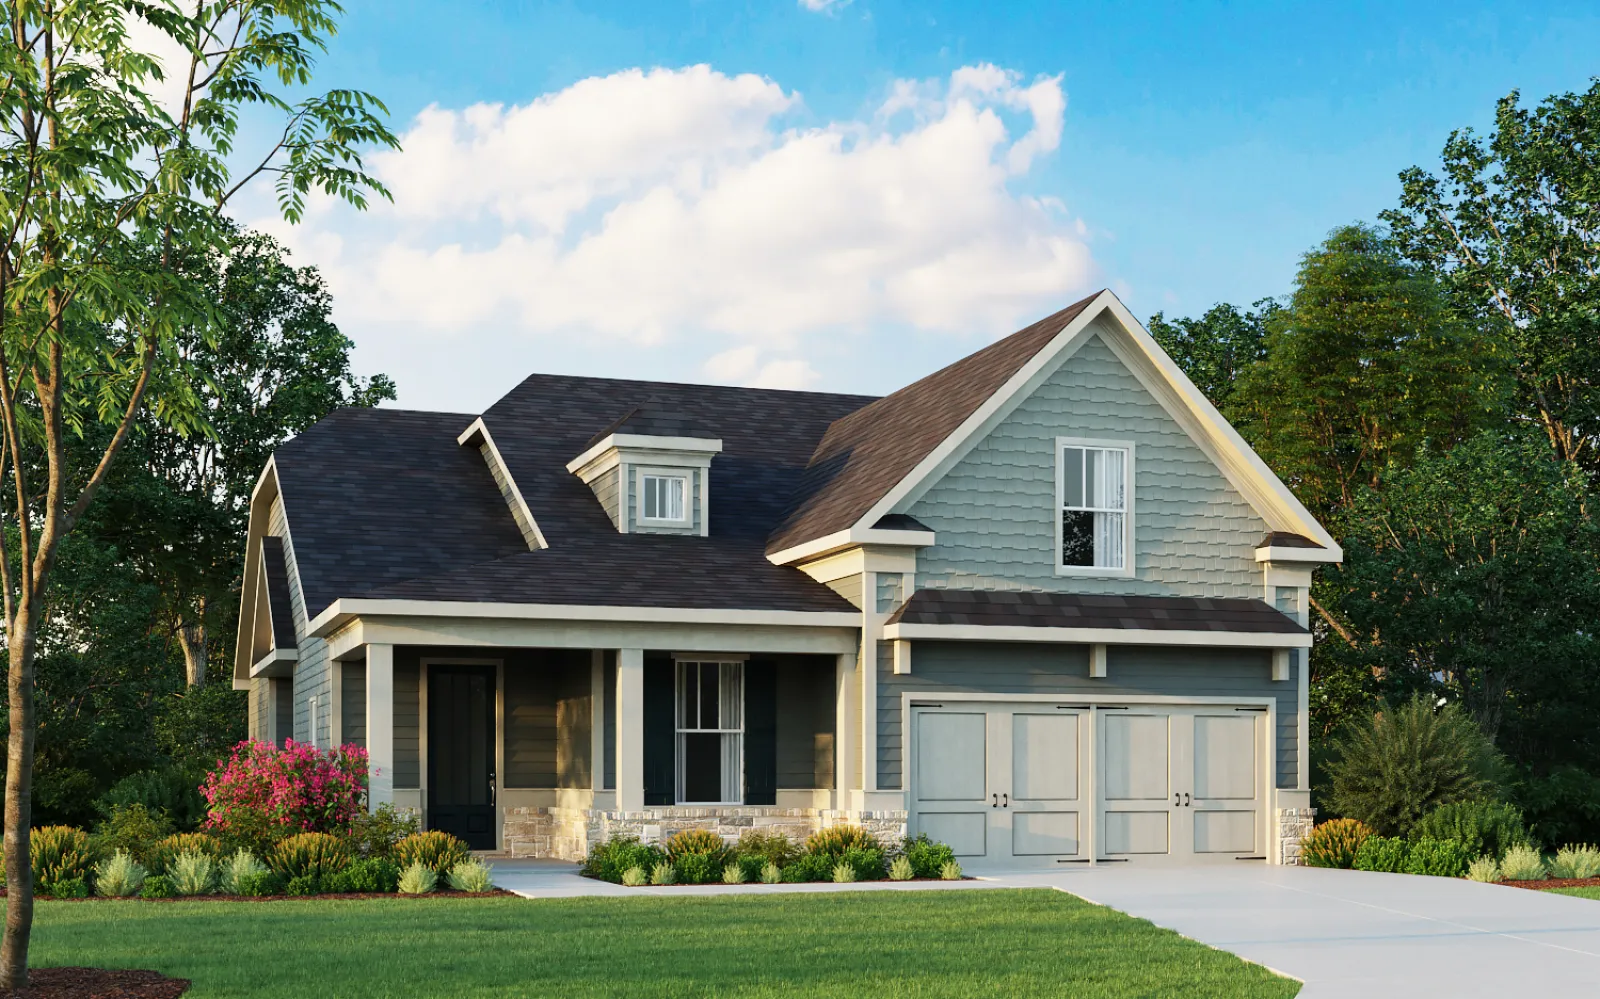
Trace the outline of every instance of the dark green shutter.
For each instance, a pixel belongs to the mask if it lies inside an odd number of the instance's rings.
[[[670,658],[647,658],[644,665],[644,751],[645,805],[650,806],[670,806],[675,804],[675,664]]]
[[[747,663],[745,669],[745,732],[744,736],[745,778],[744,804],[775,806],[777,782],[777,688],[776,665],[771,662],[752,661]]]

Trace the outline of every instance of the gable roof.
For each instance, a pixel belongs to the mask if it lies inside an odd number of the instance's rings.
[[[800,485],[796,506],[768,541],[769,555],[853,527],[887,493],[954,432],[1096,299],[1094,294],[831,424],[813,454]]]

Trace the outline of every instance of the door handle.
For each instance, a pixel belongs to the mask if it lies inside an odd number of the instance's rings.
[[[489,774],[489,788],[490,806],[495,807],[497,803],[497,782],[495,772],[491,770]]]
[[[1182,792],[1174,792],[1174,807],[1182,807]]]
[[[1187,807],[1192,807],[1192,803],[1190,795],[1187,791],[1184,795],[1184,805]]]
[[[999,807],[999,796],[997,793],[993,795],[993,799],[991,807]]]
[[[1003,801],[1002,807],[1007,808],[1009,807],[1009,797],[1008,793],[1002,793],[1002,797]]]

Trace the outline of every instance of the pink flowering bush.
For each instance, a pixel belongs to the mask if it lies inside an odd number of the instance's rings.
[[[356,817],[364,808],[368,785],[368,757],[365,749],[348,744],[322,753],[312,745],[288,741],[282,750],[264,741],[250,740],[237,744],[230,757],[207,775],[200,789],[209,806],[204,826],[231,844],[262,853],[279,840],[305,831],[346,835]]]

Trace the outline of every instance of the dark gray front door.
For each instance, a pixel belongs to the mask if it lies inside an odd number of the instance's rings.
[[[428,828],[455,834],[476,850],[493,850],[496,846],[494,792],[494,708],[495,670],[493,666],[430,665],[428,671]]]

